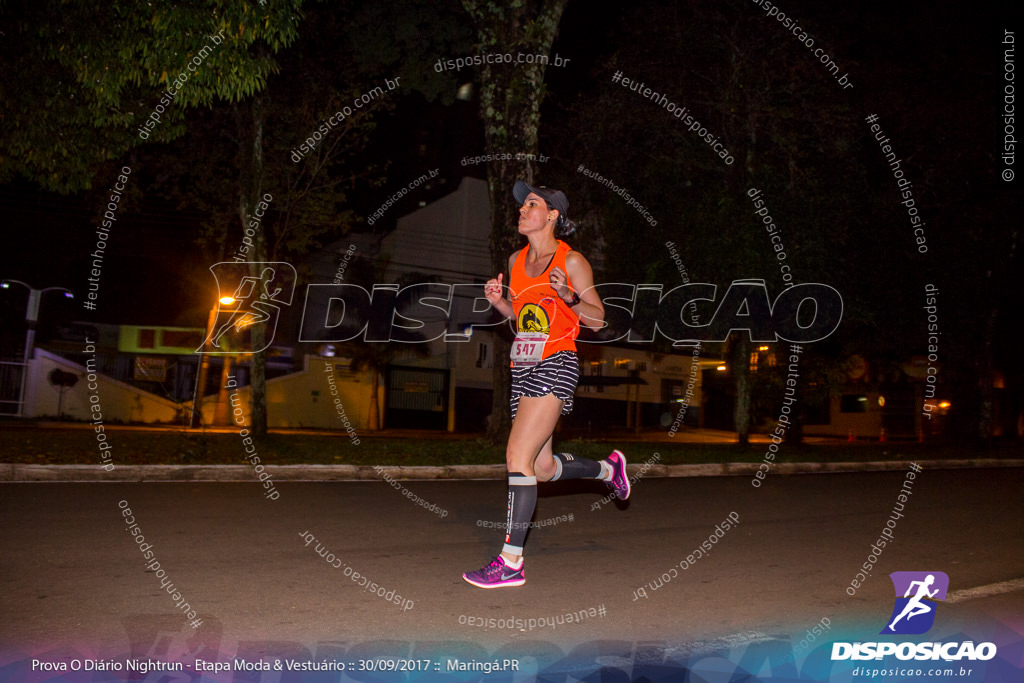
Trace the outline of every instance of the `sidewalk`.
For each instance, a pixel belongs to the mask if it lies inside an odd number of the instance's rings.
[[[108,472],[95,465],[44,465],[0,463],[0,482],[105,482],[144,481],[249,482],[254,480],[253,467],[246,465],[122,465]],[[507,477],[505,465],[423,466],[290,465],[266,465],[265,470],[277,482],[405,480],[501,480]],[[712,463],[685,465],[630,464],[628,468],[631,477],[641,476],[651,478],[743,476],[753,476],[762,463]],[[907,468],[907,461],[868,461],[864,462],[810,462],[773,464],[768,475],[784,475],[824,473],[901,471]],[[935,470],[1024,467],[1024,459],[977,458],[931,461],[922,469]]]

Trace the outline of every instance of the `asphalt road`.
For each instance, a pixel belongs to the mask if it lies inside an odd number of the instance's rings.
[[[608,489],[594,481],[544,485],[528,544],[525,587],[484,591],[462,582],[461,572],[484,565],[501,545],[505,485],[495,481],[438,481],[321,483],[280,483],[278,500],[265,499],[259,483],[3,484],[0,488],[2,611],[0,639],[7,662],[16,656],[60,657],[73,652],[92,656],[225,657],[269,655],[313,658],[336,653],[420,654],[446,648],[484,659],[495,652],[541,658],[588,647],[615,657],[744,646],[756,642],[796,643],[825,618],[831,638],[876,639],[894,604],[888,572],[933,569],[949,574],[951,593],[979,587],[982,593],[942,604],[934,634],[1007,627],[1024,633],[1024,582],[1006,583],[1024,578],[1024,469],[921,471],[886,548],[859,590],[846,592],[892,513],[905,482],[905,472],[777,476],[755,489],[749,477],[641,479],[627,505],[601,500]],[[126,507],[154,556],[147,561],[125,522]],[[689,562],[686,557],[717,533],[710,552]],[[739,523],[716,533],[730,516]],[[188,607],[202,623],[190,626]],[[569,612],[576,623],[556,623]],[[161,581],[174,583],[175,598]],[[405,492],[423,498],[419,506]]]

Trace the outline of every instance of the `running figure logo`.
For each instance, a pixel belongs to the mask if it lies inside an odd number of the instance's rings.
[[[922,634],[928,631],[934,623],[937,601],[945,600],[948,588],[949,578],[945,573],[937,571],[927,572],[894,572],[890,574],[896,594],[895,605],[888,624],[881,634]]]
[[[273,341],[282,307],[291,305],[298,275],[293,266],[283,262],[220,262],[210,267],[218,286],[218,301],[216,312],[211,318],[212,323],[203,344],[196,352],[213,354],[222,353],[258,353],[268,348]],[[252,327],[259,324],[266,324],[264,343],[261,348],[254,348],[251,335]]]

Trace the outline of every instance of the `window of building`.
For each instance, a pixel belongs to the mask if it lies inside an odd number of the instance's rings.
[[[138,347],[141,349],[154,349],[156,345],[155,343],[156,339],[156,330],[152,329],[138,329]]]
[[[840,412],[845,413],[863,413],[867,412],[867,396],[862,394],[845,394],[841,396]]]

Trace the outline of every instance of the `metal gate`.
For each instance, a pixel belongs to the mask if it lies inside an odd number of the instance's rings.
[[[387,371],[387,395],[385,424],[390,428],[447,429],[448,416],[449,370],[435,369],[396,367],[389,367]]]
[[[0,361],[0,415],[23,416],[23,381],[24,375],[27,370],[27,364],[23,362],[9,361]]]

